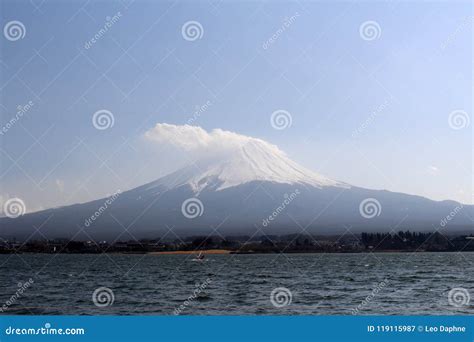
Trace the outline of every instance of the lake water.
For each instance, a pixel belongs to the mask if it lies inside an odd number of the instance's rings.
[[[202,262],[195,261],[190,255],[82,255],[38,254],[0,255],[0,307],[13,297],[19,297],[3,312],[9,314],[97,314],[172,315],[176,313],[195,315],[256,315],[269,314],[328,315],[341,314],[427,315],[474,314],[474,297],[469,304],[456,307],[448,303],[448,293],[453,288],[463,288],[474,296],[474,253],[372,253],[368,254],[282,254],[260,255],[210,255]],[[34,282],[19,295],[19,287],[31,278]],[[101,306],[94,305],[93,292],[102,286],[112,290],[97,290],[96,302]],[[275,307],[270,299],[272,291],[278,293],[274,298]]]

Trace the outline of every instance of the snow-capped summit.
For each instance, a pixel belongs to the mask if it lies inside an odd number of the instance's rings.
[[[246,234],[250,236],[261,233],[262,228],[269,234],[302,233],[328,234],[343,233],[350,227],[351,232],[372,231],[391,231],[396,227],[400,230],[430,231],[434,228],[462,231],[472,231],[472,222],[470,218],[474,216],[474,206],[464,205],[450,201],[437,202],[422,197],[380,190],[370,190],[335,181],[310,171],[294,162],[276,146],[262,140],[218,129],[208,132],[199,127],[159,124],[146,133],[146,137],[161,144],[172,144],[187,152],[197,160],[190,165],[152,182],[124,192],[113,198],[104,198],[85,203],[62,207],[24,215],[14,219],[0,217],[0,237],[30,238],[38,233],[36,227],[41,226],[41,238],[69,237],[88,239],[117,239],[130,232],[134,238],[154,238],[171,235],[193,236],[215,234],[217,229],[220,234]],[[465,214],[456,214],[444,227],[439,225],[457,207]],[[95,213],[102,213],[82,232],[83,227]]]
[[[148,191],[158,186],[163,186],[169,189],[185,185],[189,185],[197,194],[206,189],[212,189],[217,191],[255,181],[261,181],[285,184],[304,184],[319,188],[329,186],[350,188],[346,183],[335,181],[306,169],[290,159],[286,154],[277,147],[259,139],[251,138],[247,142],[235,146],[216,156],[207,157],[169,175],[149,184]]]

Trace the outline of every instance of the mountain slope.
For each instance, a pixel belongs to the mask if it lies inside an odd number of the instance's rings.
[[[276,147],[258,139],[253,139],[238,147],[229,155],[221,155],[199,161],[185,168],[149,184],[148,187],[163,186],[167,188],[171,188],[188,184],[197,193],[208,187],[212,187],[217,191],[255,181],[262,181],[286,184],[304,183],[319,188],[327,186],[349,187],[349,185],[329,179],[304,168],[291,160],[280,150]]]
[[[299,232],[312,233],[342,233],[349,229],[354,232],[361,231],[421,230],[426,231],[437,229],[464,231],[472,229],[473,207],[450,201],[436,202],[422,197],[384,191],[364,189],[329,179],[306,169],[291,160],[275,146],[258,139],[253,139],[235,147],[231,153],[210,156],[160,179],[120,194],[111,200],[104,199],[25,215],[14,219],[6,218],[0,219],[0,237],[35,238],[45,238],[104,239],[108,240],[142,238],[156,238],[166,234],[189,235],[216,233],[225,234],[278,234]],[[38,233],[34,227],[40,227]]]

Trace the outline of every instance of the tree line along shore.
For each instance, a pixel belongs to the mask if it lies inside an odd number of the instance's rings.
[[[474,235],[463,235],[447,236],[438,232],[432,233],[401,231],[397,233],[374,233],[346,234],[341,237],[335,236],[327,236],[292,234],[286,235],[269,235],[252,237],[248,236],[193,236],[176,240],[148,239],[121,241],[73,241],[66,239],[22,241],[10,240],[0,240],[0,254],[19,253],[74,253],[78,254],[95,253],[141,253],[164,254],[189,254],[201,251],[207,254],[221,254],[292,253],[352,253],[375,252],[451,252],[455,251],[462,252],[474,251]]]

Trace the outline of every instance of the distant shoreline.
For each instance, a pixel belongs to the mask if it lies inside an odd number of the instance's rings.
[[[104,241],[77,241],[64,239],[44,240],[37,240],[24,242],[0,240],[0,254],[31,253],[60,254],[95,254],[99,253],[126,254],[172,255],[208,254],[212,255],[235,254],[276,254],[280,253],[291,254],[352,253],[390,253],[453,252],[474,251],[474,235],[445,236],[438,232],[430,233],[400,231],[396,233],[364,233],[339,237],[328,237],[309,235],[295,234],[276,236],[259,236],[255,237],[241,236],[196,236],[188,238],[164,241],[160,239],[148,239],[110,242]]]
[[[145,254],[152,255],[191,255],[195,254],[212,255],[230,254],[234,251],[229,250],[219,249],[209,249],[211,250],[206,250],[186,251],[170,251],[150,252]]]
[[[153,256],[166,255],[196,255],[200,254],[207,255],[254,255],[277,254],[302,254],[306,255],[311,254],[369,254],[373,253],[382,254],[401,254],[414,253],[418,254],[425,253],[473,253],[474,251],[470,250],[454,251],[419,250],[393,250],[351,251],[284,251],[286,252],[270,251],[266,252],[260,251],[239,251],[220,249],[210,249],[212,250],[180,251],[145,252],[119,252],[115,251],[107,252],[61,252],[57,253],[49,252],[22,252],[18,254],[52,254],[75,255],[94,255],[106,253],[106,254],[125,255],[149,255]],[[0,255],[8,255],[14,253],[0,253]]]

